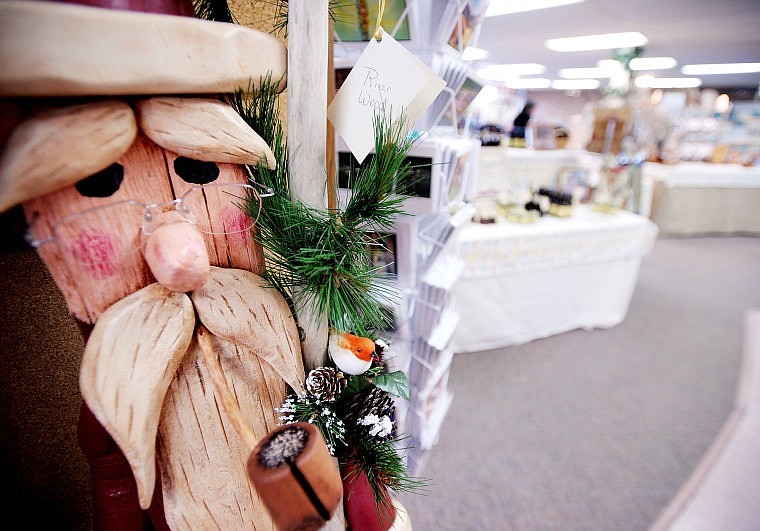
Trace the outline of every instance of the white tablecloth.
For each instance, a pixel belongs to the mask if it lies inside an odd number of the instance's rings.
[[[467,224],[458,235],[459,255],[465,262],[464,275],[455,288],[454,305],[461,318],[450,347],[457,352],[471,352],[518,344],[578,328],[610,327],[623,321],[636,283],[641,258],[650,251],[657,234],[657,227],[645,217],[623,211],[613,215],[594,212],[586,206],[580,206],[571,218],[543,217],[538,223],[525,225],[502,221],[494,225]]]
[[[651,185],[651,218],[659,226],[661,234],[684,235],[746,233],[760,234],[760,167],[745,167],[734,164],[686,163],[670,165],[647,163],[643,166],[643,176]]]

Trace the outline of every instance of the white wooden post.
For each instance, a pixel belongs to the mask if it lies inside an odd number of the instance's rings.
[[[329,25],[328,0],[288,0],[288,121],[289,177],[292,196],[313,207],[325,209],[327,205],[325,159],[326,123]],[[309,370],[325,364],[327,341],[327,315],[317,315],[310,307],[298,311],[297,320],[304,333],[302,344],[305,369]]]
[[[328,203],[326,165],[328,58],[330,42],[328,0],[288,0],[288,137],[290,189],[293,197],[315,208],[326,209]],[[309,307],[299,310],[297,320],[304,333],[302,344],[304,366],[306,371],[325,364],[327,357],[328,324],[326,315],[319,315]],[[323,526],[323,531],[345,531],[346,525],[342,501],[332,519]]]

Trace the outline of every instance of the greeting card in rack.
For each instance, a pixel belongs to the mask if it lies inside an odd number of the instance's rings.
[[[461,14],[455,23],[448,40],[448,44],[461,53],[466,47],[475,45],[481,24],[485,17],[485,13],[490,4],[490,0],[470,0],[465,2]],[[462,2],[449,2],[461,6]]]
[[[379,16],[380,4],[371,0],[356,0],[347,2],[338,2],[333,6],[334,32],[336,42],[368,42],[373,35],[375,24]],[[385,0],[381,24],[382,28],[396,39],[400,41],[409,41],[413,33],[408,15],[409,11],[406,0]]]
[[[453,40],[452,46],[467,45],[474,45],[480,20],[477,16],[486,8],[482,5],[488,0],[414,0],[386,0],[381,25],[385,31],[401,42],[406,48],[415,53],[447,47],[449,40]],[[363,44],[371,40],[373,23],[377,20],[379,2],[375,0],[346,0],[335,10],[334,41],[334,59],[336,67],[351,67],[363,50]]]
[[[442,137],[426,137],[417,142],[410,152],[406,160],[410,164],[412,171],[398,194],[407,196],[402,207],[405,213],[422,215],[442,212],[449,213],[464,201],[472,188],[477,168],[477,159],[480,147],[479,141],[457,137]],[[339,138],[336,141],[338,169],[338,181],[340,201],[345,204],[350,196],[355,173],[362,164],[368,164],[374,154],[370,153],[361,165],[346,142]]]

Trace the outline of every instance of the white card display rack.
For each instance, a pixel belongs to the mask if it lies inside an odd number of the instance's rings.
[[[395,421],[397,434],[402,437],[399,446],[412,475],[419,475],[429,453],[438,440],[441,427],[453,398],[447,387],[453,352],[448,347],[460,317],[453,309],[454,288],[463,271],[464,263],[456,257],[456,231],[473,217],[475,210],[468,202],[474,195],[481,141],[460,135],[462,115],[466,113],[466,106],[479,89],[479,81],[462,57],[464,46],[476,46],[484,3],[467,0],[399,0],[406,3],[395,21],[384,24],[385,30],[446,81],[446,87],[414,126],[426,135],[410,152],[410,156],[426,157],[431,162],[427,197],[420,195],[406,199],[403,209],[411,215],[398,217],[394,225],[395,243],[395,277],[401,301],[393,305],[394,329],[387,335],[390,345],[385,357],[388,370],[402,370],[409,376],[411,400],[396,399]],[[345,71],[353,66],[368,42],[347,42],[335,34],[334,66]],[[339,201],[346,201],[350,190],[351,161],[344,142],[338,137],[336,141],[338,165]],[[377,21],[371,20],[367,26],[372,32]],[[403,35],[403,23],[408,25],[409,35]]]
[[[453,398],[447,389],[448,373],[454,353],[447,348],[459,320],[459,315],[453,309],[453,290],[464,269],[464,262],[456,256],[455,233],[474,213],[474,206],[466,204],[453,214],[442,214],[417,217],[415,288],[406,291],[409,302],[409,312],[402,335],[394,340],[407,357],[403,363],[410,382],[411,399],[397,410],[397,430],[405,435],[407,465],[413,473],[420,473],[424,465],[426,455],[437,441],[441,426]]]

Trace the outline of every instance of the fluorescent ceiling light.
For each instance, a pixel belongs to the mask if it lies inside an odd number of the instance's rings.
[[[760,63],[727,63],[725,64],[698,64],[686,65],[682,67],[681,72],[686,75],[700,75],[723,74],[735,74],[760,72]]]
[[[462,54],[462,61],[472,61],[486,59],[489,55],[489,51],[487,50],[475,47],[466,47]]]
[[[632,59],[629,64],[630,68],[635,71],[646,70],[659,70],[675,68],[677,65],[676,59],[672,57],[650,57],[646,58],[638,57]]]
[[[561,6],[579,3],[585,0],[492,0],[486,12],[486,17],[496,16],[515,13]]]
[[[574,79],[572,80],[556,80],[551,83],[551,88],[558,90],[591,90],[599,88],[601,82],[597,79]]]
[[[592,35],[573,37],[550,39],[545,42],[545,46],[549,49],[554,51],[565,52],[608,49],[631,48],[645,45],[649,41],[644,35],[638,32],[625,32],[621,33],[616,33]]]
[[[547,68],[543,65],[535,63],[519,63],[513,64],[490,65],[477,70],[477,75],[484,79],[495,81],[504,81],[516,78],[525,75],[535,75],[542,74]]]
[[[657,70],[673,68],[677,66],[677,60],[671,57],[659,57],[643,58],[639,57],[631,59],[629,66],[633,71],[648,70]],[[610,72],[618,71],[623,69],[623,63],[614,59],[604,59],[597,62],[597,67]]]
[[[640,88],[658,88],[662,89],[673,88],[695,88],[701,86],[702,82],[699,78],[686,77],[676,78],[657,78],[653,76],[644,75],[636,78],[635,85]]]
[[[518,79],[512,79],[505,82],[506,87],[512,89],[540,89],[549,88],[551,85],[551,81],[546,78],[522,78]]]
[[[609,69],[596,67],[598,68],[567,68],[559,70],[559,76],[566,79],[577,79],[600,78],[609,78],[612,74]]]

